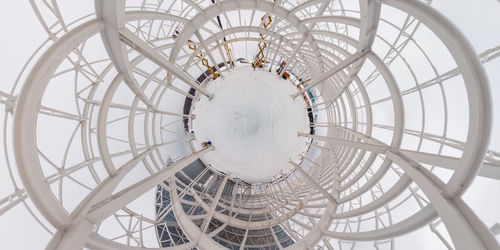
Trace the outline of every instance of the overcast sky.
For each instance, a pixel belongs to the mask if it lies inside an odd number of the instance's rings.
[[[0,13],[0,24],[2,32],[0,36],[0,64],[2,79],[0,83],[0,90],[9,94],[22,67],[32,54],[45,40],[47,36],[38,21],[30,6],[29,1],[4,1]],[[478,53],[500,45],[500,2],[495,0],[472,1],[468,0],[433,0],[433,6],[438,9],[458,26],[473,45]],[[2,242],[2,249],[43,249],[51,237],[32,217],[22,204],[0,217],[0,238]],[[496,222],[500,222],[500,199],[487,199],[486,194],[500,190],[500,182],[489,179],[478,177],[466,194],[464,198],[468,203],[489,226]],[[500,60],[498,58],[484,65],[489,77],[493,104],[494,120],[490,148],[496,151],[500,151],[500,100],[497,96],[500,91]],[[397,241],[397,249],[422,249],[427,246],[442,248],[436,237],[430,236],[430,230],[426,227]],[[76,1],[64,0],[61,9],[64,15],[69,17],[82,16],[93,12],[93,1]],[[0,155],[0,199],[12,193],[13,189],[5,163],[5,157],[2,151]],[[246,50],[243,42],[235,46],[236,57],[243,57],[255,54],[255,44],[249,45],[250,49]],[[152,208],[153,200],[153,193],[149,193],[150,200],[141,196],[144,206]],[[0,128],[3,132],[5,112],[4,106],[0,104]],[[461,124],[450,124],[450,130],[461,129]],[[13,162],[13,156],[9,155],[11,162]],[[10,134],[10,126],[6,134]],[[3,142],[3,133],[0,138]]]

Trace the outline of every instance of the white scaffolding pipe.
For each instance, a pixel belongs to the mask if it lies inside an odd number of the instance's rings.
[[[345,69],[351,65],[353,63],[359,60],[364,58],[365,54],[366,53],[355,53],[343,61],[341,62],[333,68],[319,76],[318,78],[313,80],[308,86],[304,88],[300,91],[292,96],[294,98],[298,97],[312,88],[317,86],[317,85],[321,84],[327,79],[337,73]]]
[[[127,44],[140,53],[160,66],[164,68],[168,71],[204,95],[211,99],[213,98],[213,94],[211,94],[205,89],[197,83],[196,83],[194,79],[181,69],[176,66],[172,63],[168,61],[145,42],[127,29],[122,29],[119,31],[120,35],[120,40]]]
[[[210,224],[210,222],[214,214],[216,208],[219,202],[221,196],[224,189],[229,176],[227,175],[226,175],[221,182],[217,190],[215,197],[212,199],[212,203],[210,207],[210,210],[207,211],[207,214],[205,218],[201,227],[201,233],[205,233],[208,228]]]
[[[295,163],[291,161],[288,162],[295,168],[295,169],[301,173],[303,177],[307,179],[307,181],[317,189],[332,203],[337,205],[338,203],[336,199],[326,190],[317,182],[304,170],[303,171],[302,167]]]

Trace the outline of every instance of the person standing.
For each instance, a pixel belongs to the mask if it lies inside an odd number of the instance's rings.
[[[255,72],[256,64],[255,62],[252,62],[253,69]]]

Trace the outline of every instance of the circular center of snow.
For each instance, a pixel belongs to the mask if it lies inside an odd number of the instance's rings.
[[[298,136],[298,132],[308,132],[308,119],[305,102],[300,96],[294,100],[290,97],[298,90],[288,81],[281,79],[276,75],[265,70],[254,70],[250,67],[240,67],[224,74],[224,79],[220,77],[209,84],[208,91],[214,94],[214,98],[210,101],[204,95],[195,106],[194,111],[193,130],[196,137],[195,146],[197,150],[201,149],[201,143],[205,141],[211,141],[216,150],[206,154],[201,160],[206,164],[226,173],[230,172],[232,177],[237,177],[249,183],[255,183],[269,181],[282,170],[286,170],[292,167],[288,162],[290,159],[297,162],[299,155],[307,150],[306,138]]]
[[[233,128],[234,130],[234,134],[238,136],[245,137],[250,136],[257,133],[259,129],[259,122],[263,120],[260,116],[256,109],[252,107],[246,107],[232,114],[234,118],[234,124]]]

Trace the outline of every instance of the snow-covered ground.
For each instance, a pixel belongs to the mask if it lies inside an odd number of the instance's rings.
[[[277,78],[276,74],[263,70],[253,71],[252,67],[243,66],[224,73],[224,78],[219,78],[211,82],[207,89],[216,96],[210,101],[204,96],[196,105],[194,111],[193,129],[195,133],[197,149],[201,148],[200,143],[209,140],[213,143],[215,150],[201,159],[206,163],[224,172],[230,172],[232,177],[237,177],[247,182],[254,183],[268,181],[282,170],[290,169],[289,158],[297,163],[299,154],[306,150],[306,138],[297,136],[298,132],[308,132],[308,120],[305,101],[299,97],[293,100],[291,96],[296,90],[289,81]]]

